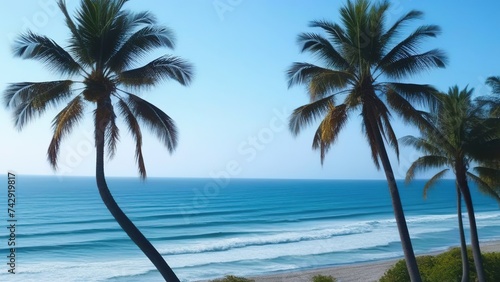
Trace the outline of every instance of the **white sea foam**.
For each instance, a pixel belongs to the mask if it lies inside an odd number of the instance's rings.
[[[337,236],[359,234],[367,233],[372,231],[373,227],[366,223],[362,223],[338,228],[316,229],[298,232],[285,232],[274,234],[240,237],[236,237],[224,239],[209,239],[203,242],[192,244],[188,246],[181,246],[174,248],[164,249],[160,252],[164,255],[191,254],[199,253],[227,251],[228,250],[253,246],[265,246],[292,243],[304,241],[310,241],[328,239]]]
[[[363,232],[353,232],[351,228],[349,232],[343,232],[327,230],[312,232],[316,239],[312,240],[299,240],[299,238],[308,237],[312,234],[294,234],[272,235],[276,237],[263,238],[257,237],[251,237],[240,239],[230,239],[221,242],[209,241],[204,244],[200,243],[189,246],[171,250],[178,253],[165,256],[172,258],[173,264],[177,267],[184,267],[245,260],[267,260],[290,256],[310,256],[319,255],[330,253],[352,251],[380,246],[386,246],[391,243],[399,241],[399,236],[395,228],[381,228],[374,230],[368,225],[362,224],[366,226],[360,227]],[[247,244],[255,242],[263,243],[266,242],[273,242],[272,244]],[[229,248],[234,245],[240,245],[245,247]],[[292,237],[296,238],[296,241],[289,241]],[[332,236],[332,232],[339,235]],[[329,263],[342,263],[340,261]],[[219,251],[220,247],[225,251]],[[282,243],[276,244],[274,242],[280,242]]]

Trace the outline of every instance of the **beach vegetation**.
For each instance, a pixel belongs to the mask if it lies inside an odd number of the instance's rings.
[[[419,47],[427,39],[438,36],[441,31],[437,25],[425,25],[417,27],[405,37],[401,37],[410,23],[423,17],[423,12],[413,10],[405,14],[390,25],[386,23],[392,6],[389,1],[373,3],[367,0],[348,1],[340,10],[340,24],[326,20],[317,20],[310,22],[309,26],[318,29],[321,33],[307,32],[299,34],[298,41],[301,51],[313,55],[319,64],[304,62],[294,62],[287,71],[289,88],[296,85],[305,85],[307,90],[308,103],[295,109],[289,120],[289,129],[295,137],[306,127],[320,121],[313,138],[312,149],[319,150],[321,163],[323,163],[327,152],[339,137],[340,133],[346,126],[351,115],[360,115],[362,130],[371,150],[371,157],[377,169],[383,168],[387,180],[399,234],[412,281],[416,282],[420,281],[419,273],[412,246],[397,185],[388,155],[386,146],[390,146],[399,157],[398,140],[391,124],[392,113],[396,113],[406,121],[418,124],[425,122],[416,106],[426,106],[434,103],[436,88],[426,84],[417,84],[404,81],[416,74],[437,68],[444,68],[448,59],[442,50],[436,49],[421,51]]]
[[[500,281],[500,252],[494,252],[490,253],[487,253],[483,254],[483,262],[485,274],[487,281]]]
[[[460,281],[478,281],[477,273],[472,260],[472,252],[470,248],[468,250],[470,263],[469,276],[464,280],[462,274],[461,261],[462,257],[460,248],[453,248],[443,253],[435,256],[421,256],[417,257],[417,261],[422,277],[422,281],[427,282]],[[484,263],[485,281],[500,281],[500,253],[496,252],[492,253],[485,253],[481,255]],[[410,281],[409,275],[404,260],[399,260],[394,266],[389,269],[379,281],[382,282],[403,282]]]
[[[500,159],[500,119],[491,116],[492,112],[484,107],[484,101],[491,100],[487,97],[472,99],[473,89],[459,89],[458,86],[453,86],[445,93],[438,95],[439,101],[426,116],[428,123],[420,127],[421,131],[421,137],[407,136],[400,139],[402,143],[413,147],[424,154],[413,162],[407,171],[406,182],[413,180],[417,172],[433,169],[441,169],[428,180],[423,188],[425,198],[429,190],[435,187],[437,182],[446,176],[449,171],[453,172],[456,180],[457,200],[457,210],[462,253],[463,271],[462,277],[467,277],[468,264],[461,209],[461,195],[466,205],[469,220],[471,244],[475,267],[479,281],[485,281],[473,204],[469,186],[469,182],[473,182],[481,192],[495,198],[500,204],[500,168],[498,164]]]
[[[312,282],[337,282],[337,279],[329,275],[330,276],[320,275],[316,275],[312,277]]]
[[[224,278],[212,280],[209,282],[254,282],[254,280],[248,279],[243,277],[239,277],[231,275],[228,275],[224,277]]]
[[[142,152],[143,136],[141,125],[146,126],[165,146],[167,152],[173,152],[177,144],[177,129],[171,117],[157,107],[139,96],[141,91],[150,89],[164,81],[172,80],[187,86],[192,80],[192,65],[180,58],[170,55],[163,55],[141,66],[137,66],[146,55],[158,49],[172,49],[175,45],[174,35],[171,29],[159,24],[151,12],[134,12],[126,9],[127,0],[82,0],[73,18],[69,13],[65,0],[58,0],[57,3],[63,15],[70,35],[68,47],[64,48],[49,37],[28,30],[17,37],[13,50],[14,56],[24,59],[36,60],[47,66],[52,73],[64,77],[58,81],[10,83],[4,93],[4,103],[13,113],[15,127],[20,130],[27,124],[44,113],[47,109],[61,105],[65,105],[52,121],[53,135],[47,154],[48,160],[53,168],[57,169],[61,143],[74,129],[79,122],[88,117],[93,120],[94,140],[96,151],[96,180],[99,193],[105,205],[123,230],[151,261],[167,281],[179,281],[162,256],[124,213],[115,201],[107,185],[104,170],[105,158],[110,159],[114,156],[121,133],[118,127],[118,117],[122,118],[123,123],[135,142],[135,156],[140,177],[146,179],[146,168]]]
[[[395,265],[386,271],[384,275],[380,278],[379,282],[385,282],[410,281],[409,275],[408,272],[405,261],[403,260],[399,260]],[[425,277],[424,276],[423,278],[421,274],[422,281],[426,281]],[[416,258],[418,264],[419,260],[420,261],[419,257]],[[420,265],[419,270],[422,271],[422,267]]]
[[[454,248],[444,253],[436,256],[434,260],[433,259],[433,264],[428,265],[429,269],[428,281],[476,281],[477,277],[475,267],[469,268],[473,265],[474,265],[472,257],[471,249],[466,249],[468,262],[468,271],[466,272],[468,276],[464,277],[463,274],[463,267],[462,269],[463,261],[462,252],[461,248]]]

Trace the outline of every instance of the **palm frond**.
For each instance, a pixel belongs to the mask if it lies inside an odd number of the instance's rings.
[[[479,109],[489,114],[489,117],[496,118],[500,118],[500,95],[496,96],[490,95],[486,96],[481,96],[476,98],[475,101],[476,104]]]
[[[490,86],[494,95],[490,95],[478,97],[476,101],[479,107],[489,112],[489,117],[500,118],[500,76],[493,76],[486,79],[486,84]]]
[[[333,106],[333,104],[329,104],[329,110],[327,114],[320,124],[316,132],[314,137],[312,146],[313,150],[320,149],[320,155],[321,163],[323,165],[326,154],[331,146],[333,145],[338,138],[340,132],[344,127],[348,120],[348,112],[349,108],[344,104]]]
[[[488,85],[492,88],[493,93],[498,94],[500,94],[500,76],[492,76],[487,78],[486,83]]]
[[[54,41],[45,36],[37,35],[31,32],[28,32],[20,36],[15,42],[13,51],[15,56],[25,59],[33,59],[38,60],[47,65],[50,69],[58,72],[64,75],[72,75],[78,73],[80,69],[80,65],[74,60],[68,52],[67,52]]]
[[[290,117],[289,122],[289,128],[291,132],[294,136],[298,135],[303,127],[309,125],[316,119],[325,113],[333,103],[332,101],[333,95],[332,95],[302,106],[294,110]]]
[[[474,172],[476,172],[480,179],[486,183],[491,187],[500,191],[500,161],[496,166],[490,164],[484,163],[480,165],[473,168]]]
[[[325,63],[327,67],[332,68],[343,70],[349,68],[349,63],[342,56],[336,48],[325,38],[318,34],[312,33],[303,33],[299,35],[297,42],[302,46],[301,51],[304,52],[310,52],[318,57],[321,61]]]
[[[407,23],[408,22],[417,19],[421,19],[423,15],[424,14],[420,11],[412,10],[403,16],[399,19],[381,36],[382,46],[386,46],[391,43],[392,40],[400,34],[400,29],[404,27]]]
[[[106,71],[112,71],[117,73],[122,71],[144,55],[146,52],[158,47],[164,46],[170,48],[174,48],[174,37],[172,31],[164,27],[154,25],[158,22],[152,13],[146,12],[135,13],[128,11],[121,10],[112,22],[109,28],[105,28],[103,38],[105,38],[105,44],[108,46],[105,52],[105,65]]]
[[[138,122],[136,118],[126,102],[120,98],[118,101],[118,105],[121,114],[124,118],[129,130],[133,137],[135,141],[136,145],[135,156],[138,167],[139,173],[142,179],[146,179],[146,170],[143,157],[142,150],[142,135],[140,127]]]
[[[157,59],[156,59],[142,67],[122,72],[118,74],[118,82],[127,86],[139,88],[141,87],[154,86],[163,80],[172,79],[178,82],[182,85],[188,85],[191,81],[193,74],[193,69],[191,64],[175,56],[163,56]]]
[[[483,112],[481,108],[474,107],[471,108],[467,118],[466,123],[470,128],[466,128],[470,136],[466,139],[473,142],[480,143],[485,143],[500,138],[500,118],[493,118],[489,117],[487,112]]]
[[[325,118],[319,125],[315,133],[313,138],[312,149],[315,150],[320,150],[320,161],[322,166],[324,164],[324,160],[328,151],[333,143],[331,142],[325,141],[322,139],[323,135],[322,133],[325,129],[327,127],[326,122]]]
[[[430,155],[444,155],[443,149],[439,146],[442,144],[437,144],[428,139],[420,138],[408,135],[408,136],[401,137],[399,140],[403,145],[410,146],[418,150]]]
[[[366,37],[367,42],[362,46],[361,55],[367,63],[368,61],[370,65],[375,64],[380,61],[383,55],[384,51],[384,43],[381,38],[385,30],[384,26],[388,10],[390,7],[390,2],[386,0],[371,4],[371,7],[368,12],[367,17],[368,17],[366,26],[367,28],[364,37]]]
[[[354,2],[348,1],[346,5],[340,9],[340,17],[343,24],[346,36],[353,45],[354,49],[361,51],[366,43],[365,39],[366,33],[369,29],[369,24],[368,11],[370,7],[370,2],[365,0],[363,0]]]
[[[393,63],[405,58],[411,57],[419,53],[418,48],[424,39],[431,37],[436,37],[440,32],[440,28],[435,25],[426,25],[419,27],[411,34],[391,49],[380,61],[377,67],[382,69],[382,70],[386,71],[387,67],[392,65]]]
[[[130,22],[130,28],[134,28],[140,25],[152,25],[157,24],[157,19],[151,12],[147,11],[144,11],[135,13],[129,12],[128,17],[128,18]]]
[[[79,8],[77,9],[75,18],[78,31],[82,40],[83,45],[79,46],[88,50],[91,60],[95,65],[95,69],[103,69],[105,63],[116,50],[115,48],[119,43],[124,32],[124,20],[127,16],[128,12],[121,10],[127,0],[116,0],[112,1],[106,0],[82,0]]]
[[[116,124],[116,116],[113,109],[112,105],[110,105],[111,113],[110,111],[109,120],[109,124],[106,133],[105,139],[107,143],[108,151],[108,158],[111,159],[113,158],[116,152],[117,142],[118,144],[119,138],[119,129]]]
[[[322,89],[331,90],[340,89],[346,86],[349,80],[353,78],[353,75],[348,72],[332,70],[332,69],[325,68],[312,64],[295,62],[287,71],[287,75],[289,87],[302,84],[310,85],[315,78],[318,77],[320,81],[324,81],[321,83],[327,86]],[[326,91],[321,92],[317,92],[325,94]],[[327,78],[330,81],[325,81]]]
[[[420,157],[418,159],[413,162],[407,172],[405,180],[410,181],[414,179],[416,173],[420,171],[423,171],[434,168],[439,168],[447,165],[449,162],[448,158],[442,156],[434,155],[428,155]]]
[[[84,103],[83,103],[80,95],[74,98],[67,106],[56,115],[52,122],[52,126],[54,133],[50,144],[47,152],[47,156],[50,164],[55,170],[57,167],[57,163],[60,145],[62,138],[70,133],[75,125],[83,118]]]
[[[385,75],[391,78],[400,79],[410,75],[413,75],[421,72],[427,70],[434,68],[444,68],[447,62],[447,58],[444,52],[437,49],[433,49],[433,50],[420,54],[404,56],[388,63],[383,65],[382,69]]]
[[[327,32],[331,41],[338,45],[340,45],[344,46],[349,43],[348,42],[349,39],[346,37],[345,32],[341,26],[335,23],[330,22],[325,20],[321,20],[317,21],[311,21],[309,24],[310,27],[318,27],[322,29]]]
[[[118,73],[119,72],[129,67],[146,53],[156,48],[163,47],[174,48],[174,36],[172,31],[164,27],[146,26],[133,34],[125,41],[117,52],[111,57],[106,65],[112,70]]]
[[[119,137],[119,131],[116,125],[116,115],[110,98],[105,99],[97,100],[97,105],[94,111],[94,134],[96,147],[103,146],[107,146],[107,154],[110,159],[114,156],[116,149],[116,145],[118,141]]]
[[[67,27],[71,30],[70,45],[70,49],[76,57],[75,59],[83,66],[88,66],[92,65],[92,60],[89,54],[87,49],[85,48],[85,44],[83,39],[80,33],[78,28],[72,19],[68,12],[65,0],[57,0],[57,4],[64,15]]]
[[[351,77],[351,75],[347,73],[330,70],[325,72],[318,73],[310,78],[308,87],[310,100],[314,101],[323,97],[330,94],[334,94],[335,91],[346,87]]]
[[[414,124],[421,129],[430,128],[431,124],[422,111],[417,110],[409,101],[393,88],[389,86],[386,91],[385,94],[388,105],[406,122],[409,123]]]
[[[490,185],[492,184],[485,181],[480,177],[473,174],[474,173],[467,172],[467,177],[475,183],[480,191],[481,192],[495,199],[499,204],[500,206],[500,187],[494,187]]]
[[[478,161],[491,161],[500,159],[500,136],[496,135],[484,136],[480,137],[478,133],[477,137],[471,136],[467,137],[472,137],[468,143],[462,145],[465,150],[466,150],[470,157]]]
[[[425,200],[427,198],[427,194],[430,189],[434,187],[437,182],[438,181],[443,178],[445,174],[450,170],[447,168],[437,173],[426,182],[423,189],[423,196]],[[406,183],[407,183],[411,180],[409,179],[405,179]]]
[[[433,108],[439,103],[438,94],[438,90],[434,87],[430,85],[426,84],[399,83],[398,83],[392,82],[390,83],[386,83],[385,86],[392,91],[396,92],[403,97],[409,102],[419,105]]]
[[[6,106],[14,109],[14,119],[15,127],[21,130],[25,124],[32,120],[35,116],[43,114],[48,106],[56,105],[63,100],[72,94],[71,86],[73,82],[69,80],[65,80],[61,81],[41,82],[26,82],[10,84],[4,92],[4,102]]]
[[[174,151],[177,145],[177,130],[173,120],[166,114],[161,110],[152,104],[144,100],[133,94],[129,94],[128,97],[127,103],[135,116],[147,125],[157,137],[167,148],[171,153]]]

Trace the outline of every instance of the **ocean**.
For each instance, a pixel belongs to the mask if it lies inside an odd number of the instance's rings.
[[[108,178],[108,183],[119,205],[160,252],[182,281],[196,281],[216,278],[231,274],[239,276],[251,276],[403,257],[386,182],[381,180],[280,180],[258,179],[185,179],[149,178],[144,182],[136,178]],[[18,175],[16,181],[15,227],[16,256],[15,274],[9,274],[9,233],[7,193],[7,183],[0,195],[2,225],[0,245],[1,263],[0,281],[163,281],[151,263],[118,226],[102,203],[93,177],[74,177],[28,176]],[[446,180],[430,191],[426,201],[422,196],[423,180],[417,180],[407,187],[402,181],[398,183],[414,248],[416,254],[442,250],[459,244],[457,226],[454,180]],[[500,240],[500,212],[498,203],[471,187],[481,241]]]

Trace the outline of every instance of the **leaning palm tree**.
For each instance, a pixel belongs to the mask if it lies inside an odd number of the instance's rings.
[[[105,181],[104,167],[105,150],[110,158],[114,155],[119,137],[119,131],[116,121],[118,115],[122,117],[135,141],[135,155],[141,179],[147,177],[142,151],[142,134],[140,122],[150,128],[163,143],[170,153],[177,147],[177,131],[172,119],[157,107],[131,92],[150,88],[165,80],[173,79],[183,85],[189,84],[192,76],[192,65],[177,57],[164,55],[140,67],[135,67],[139,59],[149,52],[160,47],[174,48],[173,34],[169,29],[158,24],[154,16],[149,12],[134,13],[123,8],[127,0],[82,0],[74,18],[70,17],[64,0],[58,0],[58,5],[64,16],[71,35],[67,49],[63,48],[50,38],[27,31],[15,41],[14,55],[21,58],[38,60],[48,66],[53,72],[67,77],[66,79],[46,82],[26,82],[10,84],[5,91],[4,100],[7,107],[13,110],[15,127],[21,130],[26,124],[45,112],[48,108],[67,102],[66,106],[53,119],[53,136],[47,152],[48,160],[53,168],[57,170],[58,156],[61,142],[88,113],[87,109],[92,106],[95,131],[96,161],[96,182],[102,200],[117,222],[138,247],[143,251],[167,281],[180,281],[160,254],[122,211],[113,198]]]
[[[439,95],[441,101],[437,106],[432,108],[428,116],[428,125],[421,128],[421,137],[406,136],[401,139],[403,143],[423,152],[423,156],[414,161],[408,170],[405,181],[411,181],[418,171],[446,167],[434,175],[424,186],[424,194],[451,170],[455,173],[457,192],[457,207],[462,249],[463,271],[462,281],[468,281],[466,247],[463,237],[463,228],[461,220],[461,198],[462,194],[467,209],[470,227],[470,235],[473,254],[478,280],[485,281],[473,205],[468,182],[473,181],[481,191],[491,196],[500,202],[500,192],[498,182],[500,178],[500,167],[492,165],[492,162],[500,158],[499,146],[500,142],[500,121],[496,118],[490,118],[487,112],[485,112],[479,100],[473,101],[471,97],[474,90],[466,88],[460,91],[457,86],[449,89],[448,93]],[[471,170],[470,165],[478,165]]]
[[[371,149],[371,156],[377,168],[383,167],[387,179],[399,233],[410,276],[413,282],[421,280],[415,258],[397,186],[384,141],[394,148],[398,155],[398,141],[391,125],[391,109],[408,121],[421,122],[420,112],[410,103],[415,102],[422,104],[433,100],[434,88],[428,85],[414,84],[399,82],[403,79],[423,71],[445,66],[446,57],[442,51],[435,49],[421,53],[418,49],[421,42],[440,33],[440,27],[433,25],[420,26],[404,39],[398,42],[398,37],[409,22],[421,18],[423,14],[419,11],[410,11],[387,28],[385,24],[390,8],[390,3],[386,1],[374,4],[367,0],[349,1],[340,10],[341,25],[324,20],[311,22],[310,27],[321,28],[327,35],[315,33],[301,33],[297,39],[303,50],[316,56],[322,64],[318,65],[304,62],[296,62],[287,71],[290,86],[301,84],[307,85],[310,103],[295,109],[290,118],[289,125],[291,132],[297,136],[305,126],[312,124],[317,118],[322,118],[313,140],[313,149],[319,149],[322,164],[328,150],[337,139],[341,130],[346,126],[349,115],[360,111],[363,131]],[[339,104],[337,100],[342,96],[343,100]],[[385,82],[391,79],[395,82]]]

